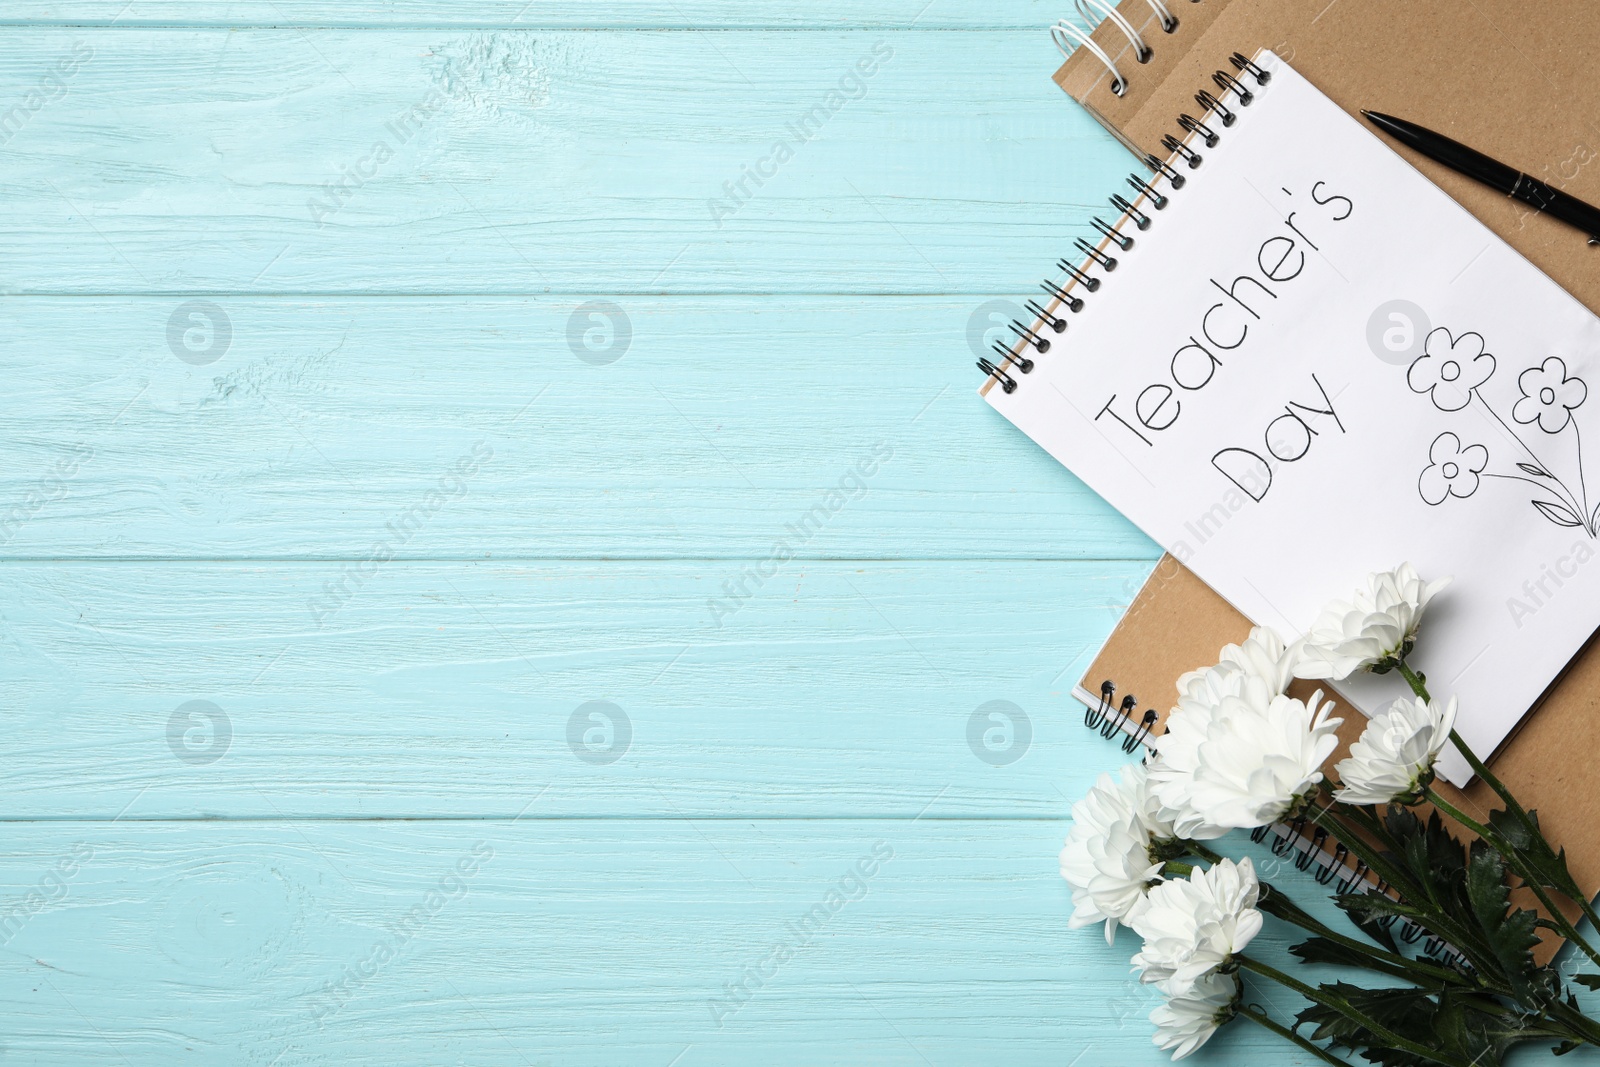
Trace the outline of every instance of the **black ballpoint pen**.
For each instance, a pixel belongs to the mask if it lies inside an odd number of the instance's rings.
[[[1588,233],[1590,245],[1600,245],[1600,210],[1566,193],[1452,139],[1411,122],[1386,115],[1363,110],[1362,115],[1375,126],[1422,154],[1460,173],[1499,190],[1507,195]]]

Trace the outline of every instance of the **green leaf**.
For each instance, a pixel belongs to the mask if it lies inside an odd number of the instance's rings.
[[[1437,1047],[1432,1030],[1432,1019],[1436,1006],[1427,991],[1409,987],[1369,989],[1340,982],[1322,985],[1322,990],[1349,1003],[1356,1012],[1401,1037],[1428,1047]],[[1420,1067],[1435,1062],[1415,1054],[1390,1048],[1370,1029],[1333,1008],[1314,1003],[1296,1015],[1297,1026],[1315,1026],[1311,1039],[1329,1041],[1334,1046],[1364,1051],[1363,1058],[1386,1067]]]
[[[1363,1059],[1383,1067],[1415,1067],[1442,1062],[1471,1063],[1478,1067],[1500,1067],[1507,1052],[1520,1043],[1550,1040],[1549,1032],[1528,1024],[1528,1015],[1509,1009],[1487,995],[1453,987],[1437,990],[1407,987],[1368,989],[1343,983],[1323,984],[1322,991],[1344,1001],[1358,1015],[1404,1040],[1439,1054],[1438,1059],[1389,1047],[1366,1024],[1346,1017],[1339,1010],[1314,1004],[1298,1013],[1298,1026],[1314,1025],[1313,1040],[1328,1040],[1332,1045],[1359,1051]]]
[[[1466,886],[1472,916],[1483,934],[1486,943],[1520,1000],[1532,1004],[1542,990],[1531,951],[1539,943],[1537,914],[1529,909],[1510,909],[1510,889],[1504,857],[1480,840],[1472,847]]]
[[[1440,995],[1440,1009],[1435,1018],[1436,1027],[1444,1041],[1442,1046],[1469,1063],[1489,1065],[1498,1064],[1514,1046],[1527,1042],[1545,1042],[1551,1039],[1551,1033],[1539,1025],[1545,1017],[1542,1011],[1536,1016],[1506,1007],[1500,1002],[1482,994],[1451,988]]]
[[[1400,949],[1389,927],[1378,922],[1374,919],[1362,920],[1352,913],[1347,913],[1347,916],[1355,926],[1368,936],[1376,941],[1383,947],[1392,952],[1399,953]]]
[[[1592,991],[1600,991],[1600,974],[1575,974],[1570,977],[1572,981]]]
[[[1501,840],[1505,845],[1523,852],[1533,843],[1534,839],[1528,828],[1505,809],[1492,810],[1487,821],[1490,828]],[[1537,816],[1535,812],[1530,812],[1529,817],[1537,826]]]
[[[1450,912],[1466,903],[1462,890],[1466,865],[1466,851],[1461,842],[1451,835],[1437,812],[1433,812],[1425,824],[1408,808],[1392,804],[1384,818],[1385,828],[1401,849],[1400,861],[1411,879],[1432,903]]]
[[[1367,908],[1363,902],[1375,897],[1388,902],[1386,897],[1372,893],[1352,893],[1333,897],[1335,903],[1358,929],[1388,951],[1398,953],[1399,948],[1390,930],[1376,920],[1388,912],[1380,911],[1381,906]]]
[[[1396,900],[1378,893],[1370,892],[1339,895],[1334,898],[1336,905],[1361,921],[1365,922],[1392,915],[1400,918],[1415,918],[1424,913],[1420,909],[1408,903]]]
[[[1552,849],[1538,824],[1537,811],[1527,812],[1531,828],[1505,810],[1498,809],[1491,812],[1488,821],[1489,828],[1504,846],[1515,850],[1517,856],[1536,876],[1539,884],[1552,888],[1574,899],[1581,899],[1583,895],[1568,867],[1564,849],[1558,852]]]
[[[1315,936],[1291,947],[1290,952],[1304,962],[1310,964],[1326,964],[1379,970],[1373,965],[1375,961],[1364,952],[1325,937]]]

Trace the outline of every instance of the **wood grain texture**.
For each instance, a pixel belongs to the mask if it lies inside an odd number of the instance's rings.
[[[1049,82],[1053,45],[1038,31],[667,34],[646,32],[36,29],[0,34],[0,101],[38,101],[13,120],[0,181],[0,240],[15,252],[0,267],[0,291],[31,292],[801,293],[1027,293],[1088,225],[1131,162]]]
[[[1038,0],[990,3],[487,0],[11,0],[0,14],[0,317],[0,684],[7,765],[0,860],[0,1060],[37,1065],[849,1065],[1155,1065],[1146,994],[1127,976],[1132,940],[1072,930],[1056,860],[1070,800],[1128,757],[1086,731],[1067,691],[1153,564],[1153,545],[977,400],[973,360],[1127,174],[1130,158],[1049,83],[1058,56],[1040,27],[1069,12]],[[731,997],[875,846],[893,851],[747,999]],[[1238,1024],[1194,1062],[1307,1065],[1278,1039]],[[1270,928],[1257,948],[1281,960],[1283,932]],[[1298,877],[1257,849],[1268,876]]]
[[[538,793],[537,816],[1057,816],[1106,761],[1079,762],[1083,714],[1067,693],[1149,568],[1146,564],[941,563],[871,564],[789,562],[738,602],[720,588],[740,571],[725,560],[627,564],[390,563],[356,571],[339,564],[43,563],[0,566],[5,635],[0,682],[25,712],[0,719],[8,748],[29,754],[7,784],[8,817],[513,817]],[[584,762],[569,745],[569,720],[592,700],[612,701],[632,725],[615,763]],[[970,719],[992,700],[1012,701],[1026,717],[1013,760],[998,765],[979,758],[969,739]],[[201,728],[186,744],[215,761],[185,763],[168,728],[189,700],[212,701],[230,723],[221,742]]]
[[[853,3],[842,0],[815,0],[802,4],[765,0],[731,4],[718,0],[616,0],[602,5],[575,0],[478,0],[468,4],[446,0],[369,0],[334,4],[315,0],[101,0],[12,0],[0,16],[0,25],[60,24],[129,27],[160,26],[256,27],[401,27],[436,26],[498,29],[520,27],[574,29],[753,29],[782,27],[797,30],[904,28],[971,30],[1004,28],[1042,31],[1062,13],[1049,0],[990,0],[980,5],[944,0],[875,0]]]
[[[1162,1063],[1144,1017],[1157,1000],[1124,974],[1135,943],[1125,932],[1112,947],[1095,931],[1067,931],[1062,919],[1069,897],[1054,867],[1060,823],[857,821],[840,824],[606,821],[319,825],[268,823],[35,825],[10,834],[0,873],[7,902],[44,883],[53,898],[25,920],[13,919],[0,966],[6,1057],[36,1065],[458,1063],[488,1067],[567,1064],[718,1065],[1037,1065]],[[1307,1065],[1315,1061],[1243,1022],[1221,1035],[1201,1062]],[[1268,934],[1253,949],[1276,960],[1284,943]]]
[[[385,538],[398,558],[766,558],[786,536],[798,558],[1155,558],[1152,543],[974,396],[979,376],[966,335],[977,313],[977,351],[1003,331],[1006,317],[978,298],[626,298],[622,328],[579,311],[588,298],[230,299],[209,301],[226,320],[230,342],[212,363],[188,364],[168,333],[175,314],[192,330],[180,298],[28,298],[0,301],[0,353],[16,403],[0,413],[0,557],[360,558]],[[398,543],[384,531],[444,480],[453,492],[414,535]],[[622,357],[598,366],[576,355],[569,331],[592,331]],[[845,483],[846,502],[806,525],[807,539],[785,534]],[[477,446],[490,456],[458,487],[449,472]],[[871,374],[851,377],[848,366],[865,359]]]

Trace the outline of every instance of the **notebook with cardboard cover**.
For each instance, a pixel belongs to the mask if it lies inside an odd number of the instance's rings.
[[[1590,202],[1600,202],[1600,87],[1586,66],[1600,50],[1600,20],[1580,6],[1544,0],[1477,0],[1471,5],[1425,0],[1396,4],[1373,0],[1217,0],[1171,5],[1180,25],[1166,34],[1146,0],[1125,0],[1118,8],[1152,46],[1148,63],[1137,63],[1125,34],[1107,19],[1093,34],[1128,82],[1120,97],[1102,60],[1080,48],[1056,74],[1055,81],[1133,151],[1163,156],[1161,137],[1178,132],[1175,116],[1199,113],[1193,94],[1223,57],[1271,47],[1348,112],[1366,109],[1398,114],[1468,142]],[[1495,771],[1540,818],[1553,842],[1567,850],[1575,878],[1592,895],[1600,890],[1600,790],[1592,787],[1594,753],[1600,750],[1600,645],[1589,644],[1492,760]],[[1164,556],[1075,691],[1080,700],[1097,705],[1105,681],[1154,711],[1153,730],[1159,734],[1181,673],[1214,662],[1221,645],[1245,638],[1250,622],[1170,556]],[[1600,252],[1569,227],[1533,214],[1521,205],[1401,148],[1407,159],[1591,309],[1600,311]],[[1481,817],[1495,804],[1491,791],[1479,781],[1462,790],[1440,784],[1453,801]],[[1339,760],[1365,724],[1362,716],[1346,709]],[[1552,934],[1538,952],[1547,960],[1560,945]],[[1125,724],[1141,730],[1142,711]],[[1372,561],[1373,569],[1398,561]]]

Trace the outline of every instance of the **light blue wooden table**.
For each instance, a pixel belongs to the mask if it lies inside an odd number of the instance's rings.
[[[1050,83],[1057,3],[817,0],[800,10],[774,0],[477,0],[9,0],[0,18],[0,338],[6,394],[0,443],[0,726],[9,755],[0,864],[0,1062],[24,1064],[920,1065],[1156,1064],[1144,1017],[1154,1000],[1126,978],[1133,942],[1071,932],[1056,860],[1069,802],[1123,754],[1085,733],[1068,689],[1156,558],[1152,544],[980,403],[969,337],[989,302],[1025,296],[1119,183],[1131,160]],[[1018,705],[1032,729],[1007,760],[968,743],[973,712],[995,699]],[[1264,1033],[1236,1027],[1201,1062],[1307,1063]]]

